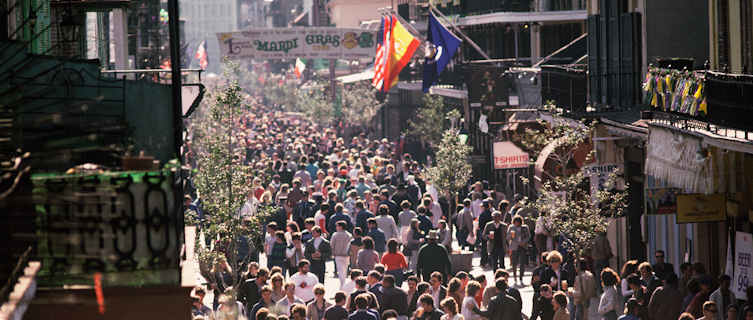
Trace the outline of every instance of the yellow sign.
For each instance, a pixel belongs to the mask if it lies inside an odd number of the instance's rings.
[[[713,194],[709,195],[697,194],[687,194],[685,195],[677,195],[677,223],[687,223],[710,222],[724,221],[726,218],[726,208],[727,206],[725,194]]]

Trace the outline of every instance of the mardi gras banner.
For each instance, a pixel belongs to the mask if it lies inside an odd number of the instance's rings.
[[[311,28],[275,28],[253,29],[235,32],[217,33],[221,55],[230,59],[294,59],[298,58],[305,59],[315,58],[346,59],[373,58],[375,51],[375,33],[369,30],[326,27],[315,27]]]

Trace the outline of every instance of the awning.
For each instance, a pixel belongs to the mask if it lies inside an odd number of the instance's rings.
[[[357,73],[347,75],[338,77],[337,76],[336,80],[344,84],[351,83],[373,79],[374,75],[374,71],[373,68],[368,68],[367,70]]]
[[[670,129],[651,125],[649,129],[649,136],[647,146],[645,169],[645,174],[656,178],[672,187],[678,188],[687,193],[710,193],[713,188],[713,176],[711,170],[710,157],[704,155],[702,140],[698,137]]]

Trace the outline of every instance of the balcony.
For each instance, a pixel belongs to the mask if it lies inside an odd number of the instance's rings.
[[[724,73],[708,71],[683,71],[651,67],[648,71],[643,83],[643,104],[649,106],[651,112],[643,116],[646,117],[664,120],[690,130],[704,130],[728,136],[728,132],[745,131],[744,139],[753,140],[748,133],[753,132],[753,125],[749,121],[753,116],[753,75]]]

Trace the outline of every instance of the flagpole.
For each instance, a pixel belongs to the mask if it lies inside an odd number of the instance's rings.
[[[475,50],[487,60],[491,60],[491,58],[471,39],[458,27],[451,22],[449,18],[448,18],[432,4],[430,2],[429,7],[431,12],[439,15],[440,17],[448,22],[447,24],[449,25],[469,43]]]

